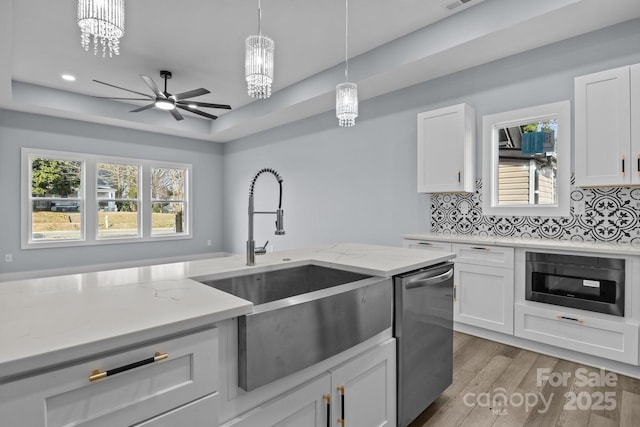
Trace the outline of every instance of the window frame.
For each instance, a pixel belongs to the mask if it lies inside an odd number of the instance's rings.
[[[36,249],[134,243],[192,239],[193,217],[192,206],[192,164],[165,161],[82,153],[22,147],[21,152],[21,249]],[[41,241],[32,239],[32,199],[32,176],[31,159],[39,157],[83,162],[79,197],[81,201],[81,238],[74,240],[57,240]],[[98,237],[98,205],[100,200],[97,196],[98,163],[107,163],[139,166],[138,170],[139,232],[137,236],[108,237]],[[187,213],[183,216],[185,224],[182,233],[152,235],[151,168],[185,169],[184,208]]]

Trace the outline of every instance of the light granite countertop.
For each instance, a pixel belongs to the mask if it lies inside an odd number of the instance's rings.
[[[91,357],[107,351],[130,346],[212,324],[222,320],[250,313],[253,307],[252,303],[199,283],[191,278],[221,278],[306,264],[334,267],[377,276],[388,277],[448,260],[455,256],[450,252],[426,252],[394,247],[348,243],[341,243],[295,250],[276,252],[256,257],[256,266],[246,267],[244,256],[235,256],[44,278],[4,282],[0,282],[0,383],[16,375]]]
[[[583,252],[626,255],[640,255],[640,244],[609,242],[598,242],[576,241],[553,239],[526,238],[516,237],[488,236],[456,234],[428,233],[403,234],[401,237],[405,239],[416,240],[426,240],[456,243],[481,244],[500,246],[518,247],[536,249],[546,249],[567,250],[579,252]]]

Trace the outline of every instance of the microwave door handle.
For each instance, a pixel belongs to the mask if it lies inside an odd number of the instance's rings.
[[[438,284],[447,281],[453,277],[453,267],[447,271],[439,275],[422,279],[407,282],[405,285],[405,289],[415,289]]]

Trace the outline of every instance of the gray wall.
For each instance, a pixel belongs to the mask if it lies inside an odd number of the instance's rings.
[[[247,234],[247,192],[252,175],[263,166],[273,167],[283,175],[286,237],[273,236],[273,218],[262,218],[256,224],[256,242],[261,245],[268,238],[278,250],[331,242],[350,241],[399,245],[401,234],[429,230],[428,196],[416,193],[416,113],[462,102],[475,106],[477,117],[477,177],[481,178],[481,121],[483,115],[568,99],[573,101],[573,81],[575,76],[640,62],[640,20],[629,22],[470,69],[360,103],[360,116],[355,127],[350,129],[338,128],[332,112],[265,132],[225,145],[224,246],[227,251],[242,253]],[[262,210],[274,209],[277,200],[275,180],[261,176],[256,193],[256,207]]]
[[[13,273],[33,270],[65,268],[73,270],[89,265],[126,262],[136,260],[183,256],[223,250],[222,224],[223,158],[221,145],[216,143],[162,135],[70,120],[4,110],[0,110],[0,180],[2,199],[0,222],[0,273]],[[140,243],[114,244],[67,248],[20,250],[20,171],[21,147],[25,147],[86,153],[189,163],[193,165],[192,187],[194,216],[193,239]],[[12,253],[14,262],[4,263],[4,254]],[[212,240],[212,247],[207,247],[206,240]]]

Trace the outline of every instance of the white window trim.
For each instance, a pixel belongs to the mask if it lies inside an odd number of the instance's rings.
[[[191,182],[192,164],[142,159],[109,156],[22,147],[21,152],[21,249],[35,249],[119,244],[189,239],[193,238],[192,230],[193,222]],[[32,239],[31,190],[31,173],[30,160],[34,157],[45,157],[79,161],[83,162],[81,189],[82,209],[81,208],[82,227],[80,240],[43,241],[36,241]],[[138,192],[140,201],[139,212],[139,218],[141,234],[137,236],[98,238],[97,216],[98,210],[97,195],[97,163],[112,163],[138,165],[140,177]],[[186,170],[184,207],[186,212],[184,232],[175,234],[161,234],[151,235],[151,193],[150,188],[151,168],[174,168]]]

